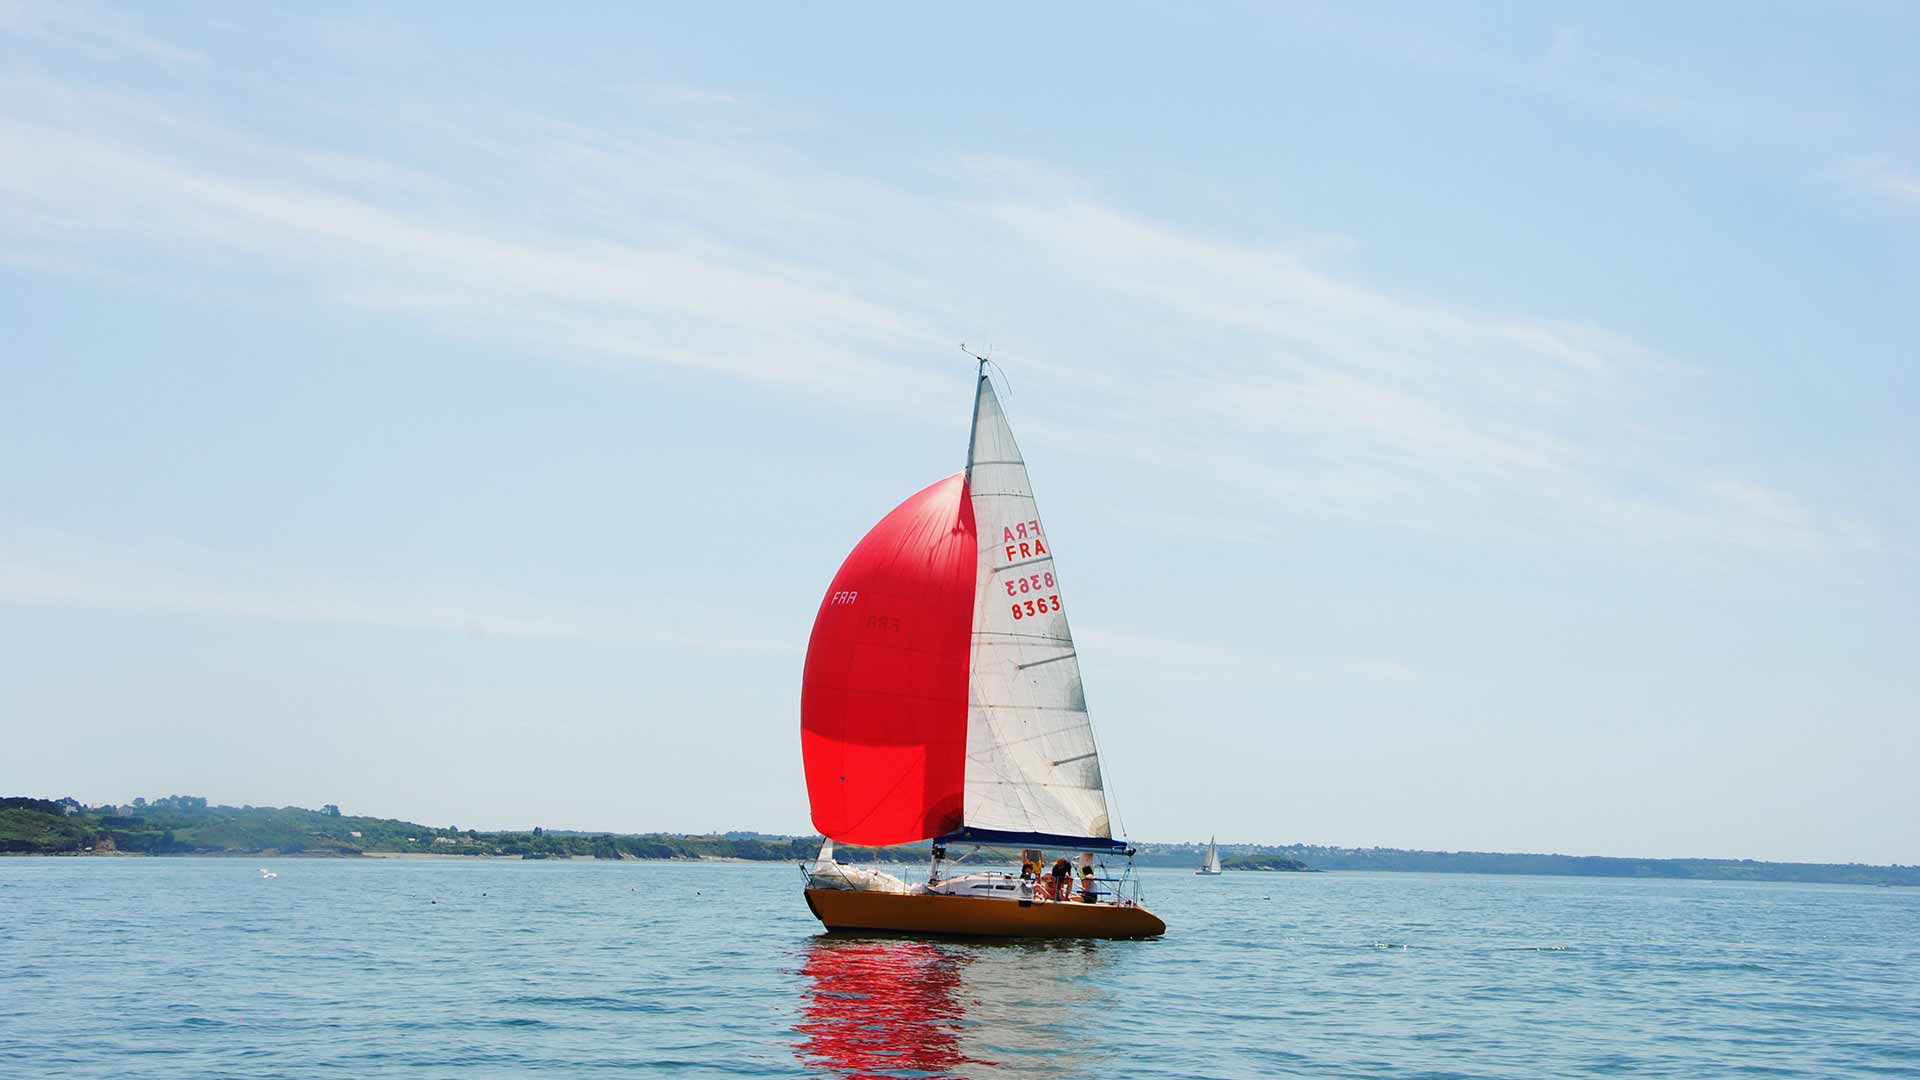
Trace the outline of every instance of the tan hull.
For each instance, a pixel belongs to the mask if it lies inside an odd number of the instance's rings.
[[[805,889],[805,897],[812,911],[828,930],[864,930],[988,937],[1137,938],[1157,936],[1165,933],[1165,922],[1142,907],[1072,902],[1023,901],[977,897],[897,894],[831,889]]]

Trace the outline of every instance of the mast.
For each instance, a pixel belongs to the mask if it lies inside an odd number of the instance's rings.
[[[975,444],[977,435],[979,410],[983,384],[986,379],[985,368],[988,361],[986,357],[971,353],[962,342],[961,349],[977,361],[976,394],[972,412],[972,421],[969,426],[969,440],[963,481],[970,486],[972,478]]]

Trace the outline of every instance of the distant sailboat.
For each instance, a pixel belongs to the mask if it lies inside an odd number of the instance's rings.
[[[1214,838],[1210,838],[1202,866],[1194,872],[1198,875],[1220,875],[1223,870],[1216,843]]]
[[[827,928],[1000,936],[1139,937],[1163,934],[1166,925],[1129,895],[1132,848],[1113,836],[1103,777],[1049,536],[1044,533],[1023,458],[981,361],[966,469],[911,496],[876,524],[845,559],[819,607],[805,659],[801,706],[802,750],[814,825],[829,842],[807,873],[808,906]],[[832,860],[830,843],[879,846],[933,840],[930,881],[917,886],[880,872],[841,867]],[[1023,874],[975,873],[941,877],[949,845],[1028,850]],[[1080,880],[1040,873],[1034,865],[1042,848],[1080,854]],[[1127,857],[1129,874],[1119,879],[1099,877],[1094,854]]]

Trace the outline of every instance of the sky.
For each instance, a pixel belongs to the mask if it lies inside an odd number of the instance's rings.
[[[843,555],[893,504],[963,465],[976,350],[992,350],[1057,556],[1118,821],[1131,838],[1920,864],[1919,308],[1920,16],[1904,5],[1395,5],[820,7],[577,9],[564,18],[515,5],[110,5],[0,1],[0,790],[102,803],[185,792],[232,804],[319,806],[467,828],[810,832],[798,743],[800,668],[813,615]]]

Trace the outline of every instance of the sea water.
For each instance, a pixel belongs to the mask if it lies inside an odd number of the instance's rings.
[[[788,865],[410,860],[0,858],[0,1077],[525,1077],[530,1076],[1233,1077],[1920,1076],[1920,889],[1369,873],[1312,874],[1144,872],[1146,900],[1171,926],[1160,941],[979,944],[823,934],[804,906],[799,870]]]

